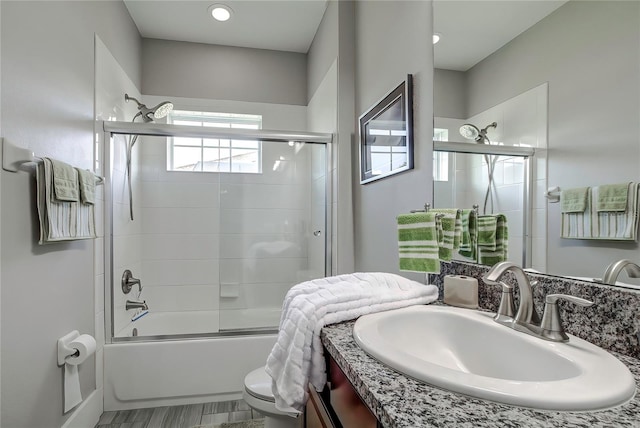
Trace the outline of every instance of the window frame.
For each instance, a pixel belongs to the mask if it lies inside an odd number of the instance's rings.
[[[167,160],[166,167],[168,172],[220,173],[249,174],[262,174],[262,140],[236,140],[225,138],[188,138],[194,140],[194,144],[176,144],[175,137],[168,137],[167,146]],[[178,126],[187,125],[187,126],[218,127],[222,129],[262,129],[262,115],[219,112],[182,110],[174,110],[167,116],[167,123],[172,124],[179,122]],[[199,169],[180,169],[175,166],[175,151],[176,147],[200,149],[199,161],[195,163],[194,167],[199,165]],[[257,158],[257,171],[242,171],[234,170],[233,154],[234,150],[251,150],[256,152]],[[223,159],[218,156],[218,171],[205,170],[205,149],[229,150],[228,163],[219,162]],[[217,140],[217,145],[206,145],[205,140]],[[220,165],[228,164],[228,170],[220,170]],[[220,126],[205,125],[205,123],[224,125]],[[253,144],[257,147],[246,147]],[[246,124],[250,126],[240,126]]]

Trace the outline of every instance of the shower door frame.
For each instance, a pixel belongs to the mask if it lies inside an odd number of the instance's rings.
[[[536,152],[536,148],[530,147],[478,144],[454,142],[437,141],[433,140],[433,152],[440,152],[502,156],[509,156],[520,157],[524,159],[524,168],[523,203],[523,245],[521,258],[523,267],[527,267],[531,266],[532,252],[532,216],[530,210],[532,206],[532,198],[533,192],[531,187],[533,183],[533,171],[531,165],[532,159]],[[432,199],[432,207],[434,202]]]
[[[129,337],[115,337],[113,303],[114,299],[113,256],[113,198],[112,189],[113,137],[117,135],[129,135],[167,137],[211,138],[242,140],[257,140],[267,142],[287,143],[291,141],[315,144],[323,144],[325,148],[325,223],[324,227],[325,263],[325,277],[332,274],[332,230],[333,220],[332,216],[333,186],[332,179],[334,134],[299,131],[228,129],[166,124],[111,121],[102,121],[103,132],[104,186],[104,247],[105,267],[104,271],[105,315],[105,342],[108,343],[195,339],[263,334],[272,334],[278,331],[274,328],[254,329],[243,331],[164,335]]]

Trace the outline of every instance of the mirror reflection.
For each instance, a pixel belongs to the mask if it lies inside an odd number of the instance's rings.
[[[571,239],[561,238],[562,214],[561,205],[545,198],[546,189],[556,187],[563,190],[640,181],[638,166],[640,158],[640,97],[640,3],[621,1],[438,1],[434,3],[434,30],[441,38],[434,48],[435,75],[434,94],[435,129],[450,141],[467,142],[459,133],[460,126],[469,123],[480,129],[495,121],[497,127],[487,129],[487,137],[496,144],[528,146],[537,149],[532,167],[531,196],[531,229],[522,231],[531,238],[530,267],[549,274],[601,280],[608,266],[617,261],[626,259],[635,264],[640,263],[637,241]],[[487,174],[487,161],[476,155],[478,176],[451,188],[456,197],[473,183]],[[513,177],[506,169],[519,168],[516,164],[507,168],[496,163],[494,173],[496,185]],[[474,169],[461,169],[458,161],[448,160],[449,175],[457,179],[464,173],[474,175]],[[626,283],[639,283],[622,267],[616,280]],[[435,177],[434,206],[443,206],[438,201],[442,185]],[[493,188],[494,203],[504,200]]]

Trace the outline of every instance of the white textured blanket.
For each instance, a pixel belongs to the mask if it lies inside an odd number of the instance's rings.
[[[276,406],[279,410],[293,413],[302,412],[308,397],[307,387],[310,382],[318,391],[322,390],[326,381],[325,365],[320,337],[320,332],[323,326],[356,318],[362,315],[419,304],[426,304],[437,300],[438,291],[435,286],[422,284],[394,274],[386,273],[354,273],[303,282],[291,288],[285,298],[279,329],[278,339],[267,360],[266,371],[272,379],[272,388],[275,398]]]

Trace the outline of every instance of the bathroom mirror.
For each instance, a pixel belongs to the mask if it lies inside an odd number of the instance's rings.
[[[434,0],[434,30],[441,38],[434,48],[435,77],[434,84],[434,106],[436,129],[439,120],[450,124],[449,141],[466,141],[457,132],[458,127],[472,117],[481,118],[474,125],[482,128],[493,120],[484,113],[541,85],[546,85],[544,102],[518,109],[505,109],[497,119],[498,127],[487,132],[489,137],[518,128],[524,128],[543,111],[547,114],[546,147],[536,153],[538,164],[534,172],[544,179],[534,181],[531,213],[534,238],[533,259],[544,260],[541,270],[549,274],[588,279],[601,278],[607,266],[614,261],[626,258],[640,264],[640,249],[637,242],[572,240],[560,238],[560,208],[558,203],[551,203],[543,196],[548,187],[568,188],[640,181],[638,166],[640,159],[640,77],[640,3],[621,1],[450,1]],[[544,245],[535,245],[535,233],[544,238]],[[635,282],[622,273],[619,280],[630,283]],[[526,109],[534,116],[515,114]]]

